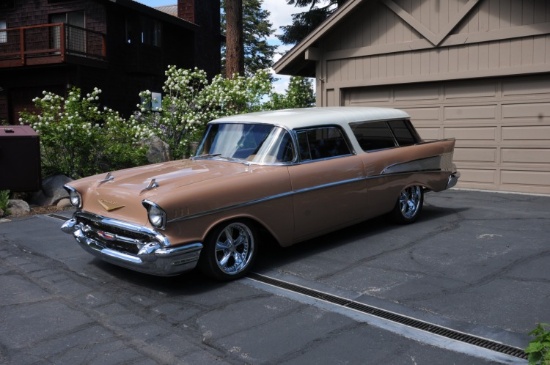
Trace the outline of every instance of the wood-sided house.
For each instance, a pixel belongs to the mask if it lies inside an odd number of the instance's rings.
[[[401,108],[409,112],[421,135],[427,140],[451,137],[456,138],[455,160],[462,174],[458,187],[504,191],[550,194],[550,2],[545,0],[348,0],[335,14],[275,64],[274,69],[280,74],[315,77],[318,106],[387,106]]]
[[[98,86],[102,91],[102,103],[126,115],[135,110],[139,100],[139,91],[148,90],[160,92],[168,65],[189,68],[197,67],[206,71],[211,78],[220,72],[220,0],[179,0],[174,15],[128,0],[0,0],[0,124],[18,124],[19,112],[33,107],[32,99],[46,90],[65,95],[69,87],[76,86],[87,92]]]

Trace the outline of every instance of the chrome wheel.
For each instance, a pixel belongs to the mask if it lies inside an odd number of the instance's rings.
[[[207,239],[204,255],[202,255],[202,268],[205,273],[210,276],[220,280],[229,280],[241,277],[246,273],[256,255],[256,235],[253,227],[243,222],[231,222],[220,226],[213,230]]]
[[[394,216],[398,222],[403,223],[410,223],[414,222],[417,218],[422,208],[423,204],[423,191],[422,187],[418,186],[412,186],[402,190],[399,197],[396,205],[394,209]]]

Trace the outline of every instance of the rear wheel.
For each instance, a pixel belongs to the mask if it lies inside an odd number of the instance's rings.
[[[423,199],[424,195],[422,186],[411,186],[402,190],[397,201],[392,214],[396,222],[403,224],[413,223],[418,218],[423,206]]]
[[[199,265],[202,271],[207,275],[218,280],[228,281],[242,277],[247,273],[257,254],[256,238],[257,236],[255,228],[252,224],[245,221],[231,221],[220,225],[213,229],[208,235],[205,241],[205,246],[201,255]]]

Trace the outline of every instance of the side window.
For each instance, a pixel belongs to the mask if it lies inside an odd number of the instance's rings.
[[[388,125],[385,121],[380,121],[378,122],[369,122],[351,123],[350,126],[357,140],[364,151],[371,151],[376,150],[396,147],[396,143],[392,132]]]
[[[388,122],[394,134],[397,141],[400,146],[407,146],[412,145],[419,142],[419,138],[409,121],[403,120],[397,120],[393,121]]]
[[[351,154],[350,149],[342,132],[338,127],[331,126],[329,127],[320,127],[297,131],[300,157],[302,161],[321,159],[347,155]]]

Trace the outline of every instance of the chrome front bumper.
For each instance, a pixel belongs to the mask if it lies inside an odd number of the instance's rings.
[[[82,212],[76,212],[74,217],[63,224],[61,230],[66,233],[72,234],[83,249],[97,257],[107,262],[137,271],[158,276],[173,276],[193,269],[197,264],[203,245],[198,242],[175,247],[171,247],[167,238],[148,228]]]

